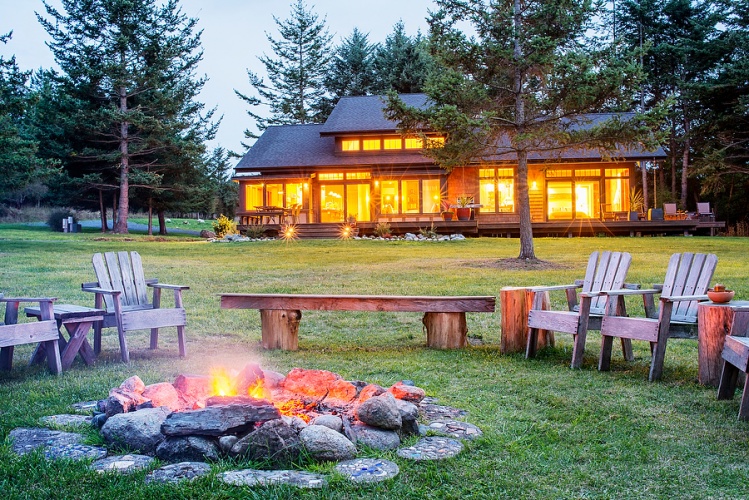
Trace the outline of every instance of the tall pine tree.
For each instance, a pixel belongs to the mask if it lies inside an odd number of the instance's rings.
[[[403,22],[399,21],[394,27],[393,32],[386,38],[385,43],[379,46],[376,52],[374,61],[375,81],[372,91],[377,94],[384,94],[390,91],[401,93],[421,93],[434,64],[432,58],[427,48],[427,41],[418,33],[414,38],[407,35]]]
[[[193,101],[205,80],[193,77],[196,66],[201,59],[200,32],[195,32],[197,20],[188,18],[182,13],[177,0],[61,0],[60,10],[45,2],[47,18],[38,15],[39,21],[52,38],[49,45],[62,72],[67,93],[83,105],[74,116],[77,127],[92,131],[91,139],[76,152],[116,171],[116,186],[119,191],[115,232],[126,233],[132,187],[162,191],[164,179],[181,169],[193,167],[184,153],[174,154],[176,150],[201,151],[205,134],[198,131],[210,115],[200,116],[202,105]],[[110,176],[100,176],[102,182],[107,182]]]
[[[292,7],[290,17],[282,21],[273,16],[279,31],[280,39],[274,39],[270,34],[266,33],[275,57],[264,55],[259,57],[260,62],[266,67],[267,81],[259,75],[248,70],[249,81],[257,95],[247,95],[235,90],[236,95],[253,108],[261,107],[269,109],[270,116],[248,110],[248,114],[254,121],[260,132],[272,125],[318,123],[323,122],[327,116],[325,112],[326,108],[324,79],[329,67],[332,37],[325,26],[325,22],[309,9],[303,0],[298,0]],[[253,139],[259,136],[247,128],[245,138]],[[243,143],[246,148],[250,147]]]

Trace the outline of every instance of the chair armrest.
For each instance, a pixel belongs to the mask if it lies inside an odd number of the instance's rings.
[[[658,290],[660,292],[661,292],[663,288],[663,284],[654,284],[653,283],[652,288]]]
[[[180,290],[188,290],[191,288],[188,286],[176,285],[157,283],[148,283],[147,286],[155,288],[165,289]]]
[[[44,297],[40,298],[18,297],[19,298],[11,297],[2,297],[0,294],[0,302],[12,302],[16,303],[35,302],[53,302],[58,299],[55,297]]]
[[[601,292],[603,295],[622,296],[645,295],[653,295],[659,293],[659,291],[655,289],[641,289],[637,290],[633,289],[620,289],[618,290],[613,290]]]
[[[82,287],[82,291],[87,292],[101,294],[105,294],[115,296],[121,295],[122,292],[117,290],[111,290],[95,287]]]
[[[591,298],[598,297],[606,294],[606,292],[601,291],[598,291],[594,292],[582,292],[578,295],[582,298],[582,297]]]
[[[666,302],[694,301],[706,301],[710,299],[707,295],[691,295],[689,296],[661,296],[659,300]]]
[[[582,285],[571,284],[569,285],[543,286],[539,286],[529,287],[530,290],[534,292],[541,292],[550,291],[565,290],[574,289],[582,287]]]

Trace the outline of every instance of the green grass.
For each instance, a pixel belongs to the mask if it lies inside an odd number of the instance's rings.
[[[388,385],[407,377],[445,404],[469,410],[468,420],[486,433],[456,458],[443,462],[409,462],[390,452],[379,455],[397,462],[402,471],[396,478],[379,485],[355,486],[333,475],[328,489],[309,492],[283,487],[250,489],[226,486],[215,478],[220,471],[251,466],[247,463],[217,463],[211,476],[183,486],[146,486],[143,472],[131,476],[101,475],[89,471],[84,464],[44,460],[38,453],[16,458],[7,444],[0,446],[0,490],[3,498],[478,498],[744,498],[749,475],[749,423],[737,423],[738,400],[717,402],[715,389],[697,385],[697,345],[695,340],[670,340],[662,383],[647,383],[649,347],[635,342],[635,363],[624,363],[616,351],[609,374],[596,371],[599,335],[590,334],[582,370],[570,370],[571,337],[557,334],[557,348],[542,351],[538,358],[528,361],[521,355],[500,355],[500,314],[468,314],[469,334],[482,338],[484,345],[455,351],[427,350],[418,313],[303,312],[299,352],[266,352],[259,348],[260,326],[258,311],[220,310],[217,295],[222,292],[281,292],[376,294],[498,295],[500,287],[567,283],[581,276],[591,250],[627,250],[634,256],[628,281],[649,284],[661,281],[671,252],[714,252],[720,258],[715,278],[736,291],[738,300],[749,298],[749,265],[746,240],[726,238],[624,238],[536,239],[536,255],[554,266],[510,269],[499,260],[518,255],[518,240],[486,238],[447,243],[356,241],[314,241],[211,244],[188,237],[151,238],[141,235],[63,234],[21,225],[0,225],[0,291],[17,296],[56,295],[60,302],[90,305],[93,298],[80,291],[80,282],[92,281],[91,254],[102,251],[137,250],[142,255],[147,274],[165,282],[191,286],[184,296],[188,314],[188,359],[177,359],[176,335],[169,328],[161,334],[162,350],[148,351],[147,331],[130,336],[131,364],[120,364],[116,336],[111,330],[104,335],[102,354],[92,368],[77,362],[60,377],[52,377],[41,366],[25,367],[31,347],[16,347],[14,371],[0,374],[0,443],[14,427],[35,426],[40,416],[68,412],[70,403],[105,397],[109,389],[135,373],[149,383],[173,380],[178,373],[205,373],[216,364],[233,367],[253,361],[282,372],[297,367],[333,370],[345,377]],[[317,472],[332,473],[331,463],[306,467]],[[639,312],[634,301],[628,309]]]

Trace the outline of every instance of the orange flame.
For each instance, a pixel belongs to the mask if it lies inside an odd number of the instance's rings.
[[[213,390],[213,395],[224,396],[232,396],[236,395],[236,389],[232,381],[232,377],[228,374],[226,370],[222,368],[215,368],[211,370]]]
[[[249,386],[247,391],[249,396],[258,399],[270,399],[271,396],[270,393],[265,386],[263,379],[257,379],[256,383]]]
[[[298,400],[291,400],[284,402],[273,402],[274,406],[278,409],[281,414],[286,416],[293,417],[299,417],[307,423],[311,422],[310,416],[303,412],[304,408],[304,404]]]

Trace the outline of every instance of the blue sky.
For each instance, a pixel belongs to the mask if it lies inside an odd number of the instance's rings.
[[[272,56],[265,32],[274,37],[278,37],[273,15],[282,20],[288,17],[292,1],[244,0],[181,0],[184,13],[200,20],[198,26],[204,30],[202,39],[205,54],[199,70],[210,78],[200,97],[207,107],[217,106],[217,114],[224,116],[217,138],[213,146],[219,145],[240,152],[244,130],[252,125],[246,113],[246,106],[234,95],[234,88],[246,94],[252,92],[246,74],[247,68],[262,75],[265,70],[256,58],[264,53]],[[432,0],[379,0],[375,1],[343,0],[307,0],[307,4],[322,18],[326,17],[326,24],[336,44],[356,27],[368,34],[371,42],[382,42],[400,19],[404,22],[407,33],[414,35],[419,29],[423,34],[427,32],[426,18],[428,9],[434,9]],[[15,54],[19,66],[24,70],[53,67],[54,61],[45,43],[48,37],[37,21],[34,11],[44,14],[44,7],[41,0],[0,0],[0,35],[13,30],[13,39],[6,45],[0,44],[0,55],[7,57]],[[59,1],[53,0],[49,4],[59,5]]]

